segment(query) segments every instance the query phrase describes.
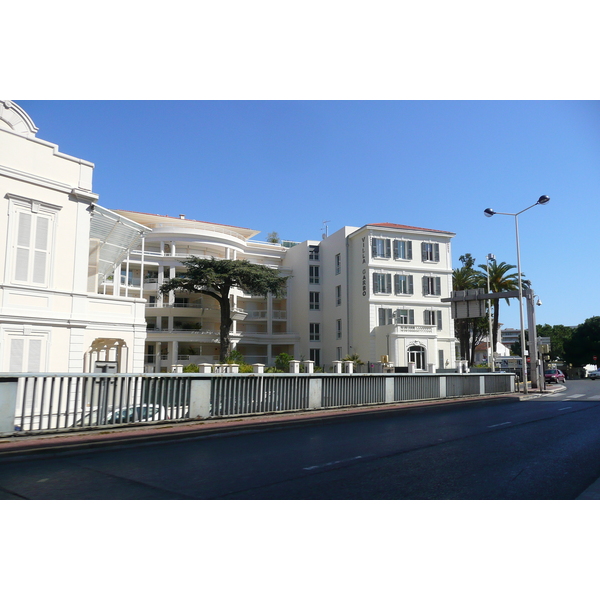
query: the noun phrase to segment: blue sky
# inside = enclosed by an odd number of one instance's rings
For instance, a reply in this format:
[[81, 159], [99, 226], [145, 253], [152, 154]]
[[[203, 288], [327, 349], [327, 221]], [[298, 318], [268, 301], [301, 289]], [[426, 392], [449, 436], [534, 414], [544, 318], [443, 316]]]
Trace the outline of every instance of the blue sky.
[[[188, 218], [260, 229], [259, 240], [272, 230], [288, 240], [320, 239], [326, 223], [330, 233], [343, 226], [386, 221], [453, 232], [453, 267], [460, 266], [459, 256], [469, 251], [481, 264], [489, 252], [499, 260], [516, 264], [515, 224], [512, 216], [483, 217], [485, 207], [513, 214], [536, 202], [542, 193], [552, 197], [548, 206], [536, 206], [519, 217], [522, 269], [543, 302], [537, 313], [538, 323], [575, 325], [599, 313], [600, 279], [593, 276], [598, 248], [597, 208], [600, 202], [600, 101], [33, 101], [17, 100], [39, 127], [38, 137], [58, 144], [62, 152], [95, 162], [94, 188], [103, 206], [176, 216], [183, 212]], [[501, 320], [509, 327], [519, 327], [518, 307], [501, 306]]]

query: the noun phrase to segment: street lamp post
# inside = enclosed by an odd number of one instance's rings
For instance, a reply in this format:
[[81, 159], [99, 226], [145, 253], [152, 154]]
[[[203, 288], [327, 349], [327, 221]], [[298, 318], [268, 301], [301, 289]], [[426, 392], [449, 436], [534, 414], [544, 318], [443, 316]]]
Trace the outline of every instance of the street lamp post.
[[538, 204], [543, 205], [547, 204], [550, 200], [550, 196], [542, 195], [536, 203], [516, 213], [511, 213], [497, 212], [490, 208], [484, 210], [485, 217], [491, 217], [497, 214], [506, 215], [515, 217], [516, 240], [517, 256], [518, 282], [518, 295], [520, 315], [521, 342], [522, 356], [522, 368], [524, 393], [528, 394], [527, 385], [527, 366], [525, 354], [525, 330], [524, 323], [522, 277], [521, 272], [520, 249], [518, 221], [518, 216]]
[[[490, 371], [495, 372], [494, 355], [495, 350], [493, 342], [493, 333], [491, 309], [491, 301], [488, 297], [487, 305], [488, 303], [488, 367], [492, 366]], [[495, 261], [495, 256], [492, 254], [488, 254], [486, 258], [487, 287], [487, 293], [490, 294], [489, 260]]]

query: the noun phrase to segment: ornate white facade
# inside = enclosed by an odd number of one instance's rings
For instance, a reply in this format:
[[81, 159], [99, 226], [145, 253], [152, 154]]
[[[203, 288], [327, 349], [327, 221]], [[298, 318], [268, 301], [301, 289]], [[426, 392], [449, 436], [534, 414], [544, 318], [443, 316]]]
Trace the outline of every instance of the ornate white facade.
[[[108, 297], [97, 293], [98, 272], [107, 272], [121, 259], [129, 244], [136, 244], [144, 228], [97, 206], [98, 196], [92, 192], [93, 163], [60, 153], [57, 146], [36, 137], [37, 129], [29, 116], [14, 102], [0, 101], [0, 237], [3, 247], [0, 257], [0, 372], [93, 372], [99, 364], [109, 362], [120, 372], [142, 372], [145, 332], [144, 303], [142, 299]], [[110, 229], [113, 242], [110, 253], [105, 243]]]

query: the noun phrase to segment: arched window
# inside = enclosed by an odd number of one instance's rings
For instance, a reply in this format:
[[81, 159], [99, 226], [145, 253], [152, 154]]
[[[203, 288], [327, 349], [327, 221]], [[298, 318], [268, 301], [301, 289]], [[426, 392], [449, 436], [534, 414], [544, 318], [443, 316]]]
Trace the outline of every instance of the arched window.
[[415, 363], [415, 370], [424, 370], [426, 365], [425, 358], [425, 348], [421, 346], [412, 346], [408, 348], [408, 363]]

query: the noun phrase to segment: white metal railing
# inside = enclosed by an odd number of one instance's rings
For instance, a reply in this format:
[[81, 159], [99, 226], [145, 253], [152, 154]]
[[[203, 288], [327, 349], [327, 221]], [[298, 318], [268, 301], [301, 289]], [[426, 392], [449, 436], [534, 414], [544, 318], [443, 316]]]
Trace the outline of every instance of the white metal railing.
[[264, 374], [201, 373], [197, 374], [145, 374], [141, 375], [79, 374], [0, 374], [0, 434], [14, 434], [14, 430], [28, 432], [121, 425], [137, 422], [150, 422], [189, 418], [203, 419], [270, 412], [281, 412], [349, 406], [387, 404], [426, 399], [432, 400], [458, 396], [514, 393], [514, 374], [326, 374], [322, 373]]

